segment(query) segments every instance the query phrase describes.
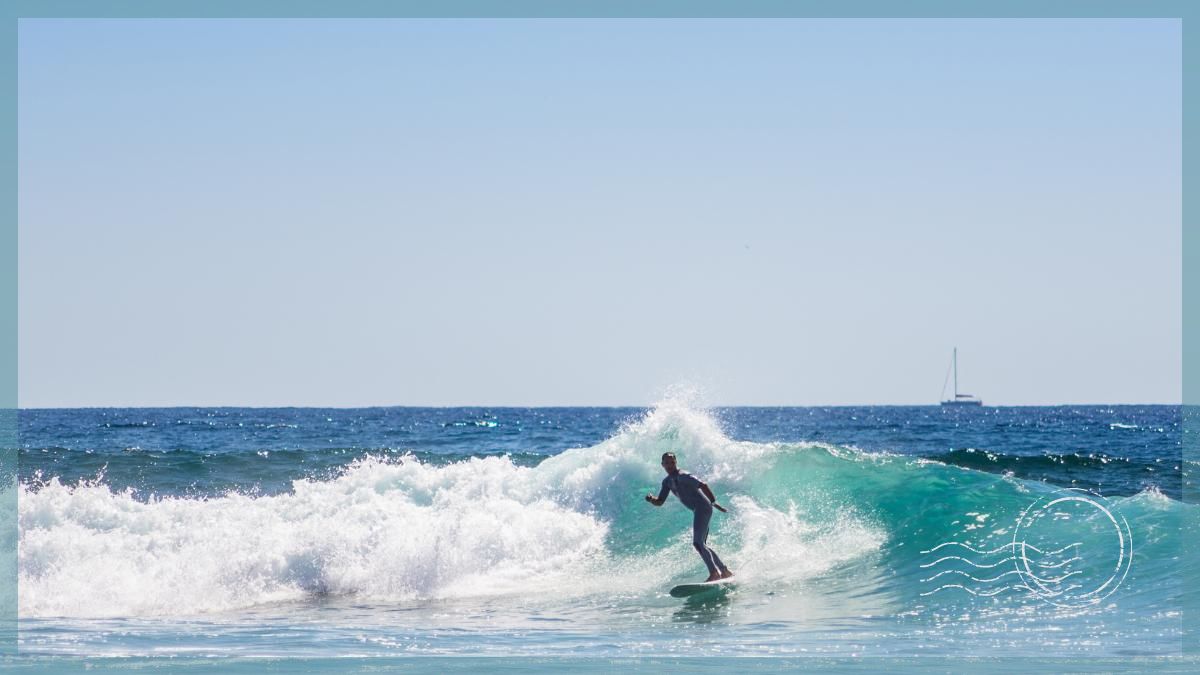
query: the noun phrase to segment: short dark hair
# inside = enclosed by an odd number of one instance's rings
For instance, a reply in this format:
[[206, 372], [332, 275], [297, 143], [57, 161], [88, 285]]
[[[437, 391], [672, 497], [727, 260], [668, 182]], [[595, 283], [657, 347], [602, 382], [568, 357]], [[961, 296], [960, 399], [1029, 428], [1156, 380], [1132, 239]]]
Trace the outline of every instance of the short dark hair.
[[662, 456], [660, 461], [666, 461], [667, 458], [676, 459], [676, 455], [672, 452], [665, 452]]

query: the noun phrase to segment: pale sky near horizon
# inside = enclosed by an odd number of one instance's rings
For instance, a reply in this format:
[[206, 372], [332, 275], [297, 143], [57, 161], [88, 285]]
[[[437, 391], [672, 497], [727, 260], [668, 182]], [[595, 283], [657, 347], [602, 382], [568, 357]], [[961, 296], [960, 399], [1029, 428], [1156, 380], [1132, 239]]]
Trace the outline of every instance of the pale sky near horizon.
[[958, 346], [961, 389], [996, 405], [1181, 402], [1181, 31], [1174, 20], [22, 20], [18, 32], [19, 403], [21, 407], [200, 405], [646, 405], [680, 382], [698, 385], [706, 403], [724, 405], [934, 404], [938, 401], [953, 346]]

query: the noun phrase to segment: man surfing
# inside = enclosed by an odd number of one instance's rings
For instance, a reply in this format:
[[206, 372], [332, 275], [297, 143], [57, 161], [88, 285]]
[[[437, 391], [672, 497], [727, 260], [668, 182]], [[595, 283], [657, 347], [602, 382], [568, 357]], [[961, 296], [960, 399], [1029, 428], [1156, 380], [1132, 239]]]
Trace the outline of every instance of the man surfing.
[[659, 496], [647, 494], [645, 500], [656, 506], [663, 506], [669, 493], [674, 493], [681, 503], [694, 512], [693, 531], [693, 544], [703, 560], [710, 573], [706, 583], [732, 577], [733, 573], [725, 566], [714, 551], [706, 545], [712, 511], [714, 507], [724, 513], [726, 509], [717, 503], [715, 497], [707, 484], [698, 478], [677, 468], [675, 453], [667, 452], [662, 455], [661, 463], [668, 475], [663, 479]]

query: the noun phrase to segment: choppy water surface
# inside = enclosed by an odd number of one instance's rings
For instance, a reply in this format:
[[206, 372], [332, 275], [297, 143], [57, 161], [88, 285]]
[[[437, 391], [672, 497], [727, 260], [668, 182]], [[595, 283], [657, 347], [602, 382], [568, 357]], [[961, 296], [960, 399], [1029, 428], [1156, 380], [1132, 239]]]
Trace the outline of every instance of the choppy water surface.
[[[1180, 412], [1179, 406], [943, 409], [930, 407], [697, 409], [675, 400], [648, 409], [181, 409], [36, 410], [20, 412], [20, 647], [23, 654], [132, 656], [661, 655], [1127, 656], [1178, 653], [1180, 634], [1181, 525], [1192, 506], [1181, 503]], [[661, 481], [660, 453], [670, 450], [712, 486], [730, 513], [716, 515], [710, 543], [741, 577], [734, 591], [683, 602], [666, 595], [672, 585], [704, 576], [701, 561], [690, 546], [690, 514], [675, 500], [656, 510], [641, 499]]]

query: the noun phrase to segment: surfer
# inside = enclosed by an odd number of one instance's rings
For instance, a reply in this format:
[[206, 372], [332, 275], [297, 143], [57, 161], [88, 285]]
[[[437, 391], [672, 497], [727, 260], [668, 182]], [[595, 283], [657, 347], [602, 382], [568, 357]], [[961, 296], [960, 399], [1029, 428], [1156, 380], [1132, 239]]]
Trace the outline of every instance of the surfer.
[[694, 512], [693, 531], [693, 544], [703, 560], [710, 573], [706, 583], [732, 577], [733, 573], [725, 566], [714, 551], [706, 544], [713, 507], [725, 513], [725, 508], [718, 504], [712, 492], [706, 483], [691, 474], [677, 469], [675, 453], [667, 452], [662, 455], [661, 463], [667, 474], [662, 483], [660, 494], [656, 497], [651, 494], [646, 495], [645, 500], [656, 506], [663, 506], [669, 493], [674, 493], [685, 506]]

